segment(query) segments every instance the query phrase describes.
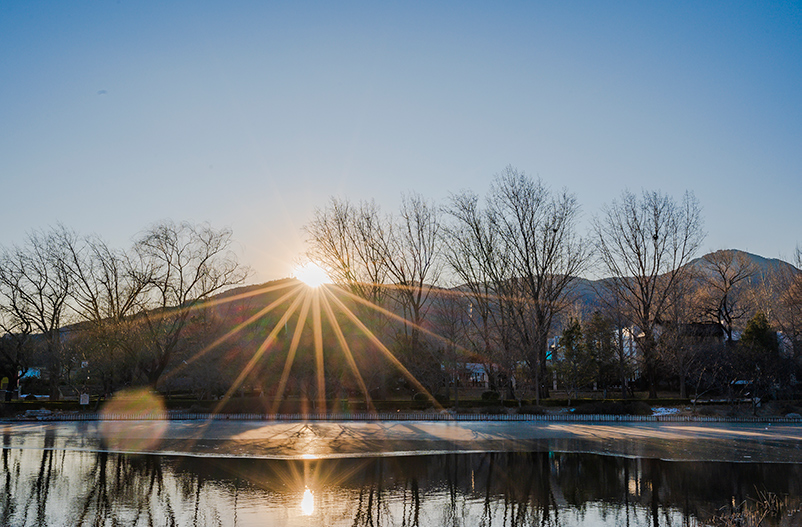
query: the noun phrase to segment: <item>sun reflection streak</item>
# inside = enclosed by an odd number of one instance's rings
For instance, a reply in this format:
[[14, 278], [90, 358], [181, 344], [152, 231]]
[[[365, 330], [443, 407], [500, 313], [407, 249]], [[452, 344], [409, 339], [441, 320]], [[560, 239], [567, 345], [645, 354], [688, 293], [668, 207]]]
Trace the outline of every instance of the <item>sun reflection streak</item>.
[[330, 304], [327, 298], [323, 297], [322, 302], [328, 318], [330, 325], [334, 331], [349, 365], [361, 389], [365, 396], [367, 409], [371, 412], [375, 412], [375, 408], [370, 397], [369, 392], [359, 371], [341, 328], [335, 317]]
[[431, 394], [408, 370], [395, 356], [355, 314], [339, 299], [331, 292], [327, 290], [323, 290], [326, 295], [336, 303], [341, 310], [368, 338], [402, 373], [415, 387], [418, 391], [425, 394], [435, 406], [438, 409], [442, 409], [442, 406]]
[[315, 507], [314, 504], [314, 495], [312, 491], [306, 486], [303, 496], [300, 507], [303, 515], [308, 516], [313, 515]]

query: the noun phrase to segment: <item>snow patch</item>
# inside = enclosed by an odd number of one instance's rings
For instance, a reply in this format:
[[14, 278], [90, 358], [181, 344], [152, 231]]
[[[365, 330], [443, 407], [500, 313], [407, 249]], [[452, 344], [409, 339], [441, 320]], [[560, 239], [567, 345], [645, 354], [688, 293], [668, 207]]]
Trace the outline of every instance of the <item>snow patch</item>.
[[676, 414], [680, 412], [680, 408], [678, 408], [652, 407], [653, 416], [662, 416]]

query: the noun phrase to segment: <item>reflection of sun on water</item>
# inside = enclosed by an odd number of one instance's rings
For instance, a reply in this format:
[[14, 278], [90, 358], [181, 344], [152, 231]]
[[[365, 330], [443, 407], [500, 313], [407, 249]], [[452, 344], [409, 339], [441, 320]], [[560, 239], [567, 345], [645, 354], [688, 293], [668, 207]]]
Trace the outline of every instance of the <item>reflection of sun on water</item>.
[[312, 262], [309, 262], [296, 268], [293, 273], [293, 276], [311, 288], [316, 288], [322, 285], [331, 283], [332, 280], [324, 269], [318, 265]]
[[314, 496], [311, 490], [307, 487], [304, 492], [300, 507], [303, 515], [312, 515], [314, 512]]

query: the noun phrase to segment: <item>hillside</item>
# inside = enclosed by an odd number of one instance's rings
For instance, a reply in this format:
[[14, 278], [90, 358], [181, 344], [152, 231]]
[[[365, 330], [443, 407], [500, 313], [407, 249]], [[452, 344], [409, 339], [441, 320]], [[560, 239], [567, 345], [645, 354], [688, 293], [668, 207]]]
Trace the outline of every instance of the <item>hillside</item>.
[[[724, 253], [730, 253], [733, 261], [739, 261], [744, 264], [754, 267], [755, 272], [748, 280], [748, 286], [753, 289], [764, 283], [776, 283], [785, 273], [802, 273], [802, 270], [798, 269], [793, 265], [780, 259], [771, 259], [747, 252], [734, 249], [715, 251], [694, 259], [685, 266], [694, 276], [703, 277], [712, 274], [705, 258], [720, 256]], [[592, 280], [584, 278], [577, 278], [574, 291], [575, 301], [582, 311], [588, 313], [603, 306], [600, 296], [600, 292], [604, 291], [607, 278]]]

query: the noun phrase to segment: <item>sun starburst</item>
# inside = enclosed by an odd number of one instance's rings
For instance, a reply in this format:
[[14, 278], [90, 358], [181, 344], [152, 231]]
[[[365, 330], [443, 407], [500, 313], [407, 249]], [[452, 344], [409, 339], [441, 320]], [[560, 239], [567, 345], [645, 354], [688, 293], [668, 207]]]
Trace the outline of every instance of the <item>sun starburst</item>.
[[313, 262], [308, 262], [294, 269], [292, 276], [299, 280], [311, 288], [316, 288], [326, 284], [332, 283], [332, 281], [325, 269], [321, 267]]

